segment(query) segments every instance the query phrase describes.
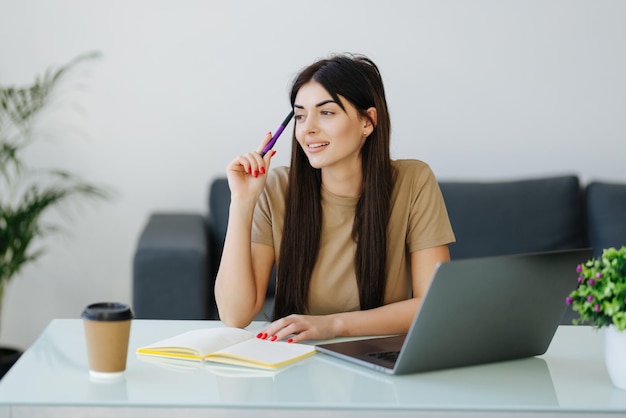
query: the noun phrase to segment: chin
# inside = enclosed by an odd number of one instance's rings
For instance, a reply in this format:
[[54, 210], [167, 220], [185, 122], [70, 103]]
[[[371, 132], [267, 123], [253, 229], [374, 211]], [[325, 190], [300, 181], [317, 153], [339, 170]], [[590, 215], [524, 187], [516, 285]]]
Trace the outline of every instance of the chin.
[[325, 165], [320, 160], [316, 158], [311, 158], [309, 155], [308, 159], [310, 166], [316, 169], [320, 169]]

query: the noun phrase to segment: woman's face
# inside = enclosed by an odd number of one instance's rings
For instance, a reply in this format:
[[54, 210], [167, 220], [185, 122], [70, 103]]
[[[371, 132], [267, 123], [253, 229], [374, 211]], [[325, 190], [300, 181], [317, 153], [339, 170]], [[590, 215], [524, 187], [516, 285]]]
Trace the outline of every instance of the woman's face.
[[327, 168], [334, 168], [361, 169], [360, 151], [368, 135], [372, 132], [373, 128], [368, 119], [361, 116], [353, 105], [344, 98], [339, 96], [345, 112], [334, 100], [321, 84], [311, 81], [302, 86], [297, 92], [294, 103], [296, 139], [306, 154], [312, 167], [320, 169]]

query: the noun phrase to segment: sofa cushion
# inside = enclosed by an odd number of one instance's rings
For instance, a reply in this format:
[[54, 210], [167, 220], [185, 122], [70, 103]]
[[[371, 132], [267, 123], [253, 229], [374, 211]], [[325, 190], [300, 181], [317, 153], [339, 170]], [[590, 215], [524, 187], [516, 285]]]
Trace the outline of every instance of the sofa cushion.
[[587, 187], [586, 197], [587, 205], [587, 221], [590, 243], [594, 251], [594, 256], [600, 256], [603, 249], [611, 247], [618, 248], [626, 244], [626, 185], [598, 182], [591, 182]]
[[582, 193], [578, 177], [573, 175], [546, 178], [493, 182], [439, 182], [457, 242], [450, 245], [450, 251], [452, 259], [581, 248], [586, 246], [586, 239]]
[[226, 233], [229, 215], [230, 197], [230, 191], [227, 180], [226, 178], [216, 178], [210, 185], [208, 198], [209, 216], [209, 221], [211, 225], [212, 239], [216, 240], [220, 249], [219, 253], [220, 255]]

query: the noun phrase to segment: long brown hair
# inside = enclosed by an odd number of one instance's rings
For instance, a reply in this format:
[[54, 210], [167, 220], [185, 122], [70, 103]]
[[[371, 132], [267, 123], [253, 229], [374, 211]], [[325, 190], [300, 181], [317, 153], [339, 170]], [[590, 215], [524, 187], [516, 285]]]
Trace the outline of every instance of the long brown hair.
[[[370, 118], [365, 111], [373, 106], [377, 111], [377, 121], [372, 121], [375, 129], [366, 140], [361, 150], [363, 190], [356, 207], [352, 236], [356, 243], [355, 269], [361, 309], [370, 309], [383, 305], [386, 279], [386, 266], [387, 228], [393, 172], [390, 157], [390, 120], [381, 76], [377, 66], [369, 58], [358, 55], [337, 55], [316, 62], [302, 70], [293, 83], [290, 98], [292, 107], [299, 89], [309, 81], [316, 81], [325, 88], [337, 104], [343, 108], [338, 96], [342, 97], [352, 104], [363, 117]], [[288, 187], [286, 195], [286, 208], [279, 262], [277, 266], [277, 284], [273, 317], [277, 319], [293, 313], [303, 313], [307, 311], [309, 286], [313, 269], [318, 258], [322, 220], [321, 197], [321, 172], [310, 165], [306, 155], [297, 142], [294, 129]]]

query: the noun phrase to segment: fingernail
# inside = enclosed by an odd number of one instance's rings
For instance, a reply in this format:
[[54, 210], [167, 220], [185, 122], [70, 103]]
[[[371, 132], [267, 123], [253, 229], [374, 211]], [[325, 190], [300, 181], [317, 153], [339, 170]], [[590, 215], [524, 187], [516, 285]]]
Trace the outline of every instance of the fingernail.
[[261, 174], [265, 174], [265, 169], [266, 168], [262, 167], [260, 169]]
[[287, 341], [287, 343], [293, 343], [294, 339], [293, 341], [293, 338], [289, 338]]
[[258, 173], [259, 174], [258, 170], [254, 170], [254, 176], [255, 178], [258, 177]]
[[260, 338], [258, 339], [262, 338], [263, 334], [264, 333], [260, 332], [256, 335], [256, 338]]
[[267, 333], [263, 333], [262, 339], [267, 339], [268, 338], [268, 334]]
[[249, 173], [247, 174], [252, 174], [252, 171], [250, 166], [247, 171]]
[[272, 150], [272, 152], [271, 156], [274, 156], [275, 155], [277, 151], [276, 150]]
[[270, 339], [272, 342], [277, 340], [277, 336], [275, 335], [273, 335]]

